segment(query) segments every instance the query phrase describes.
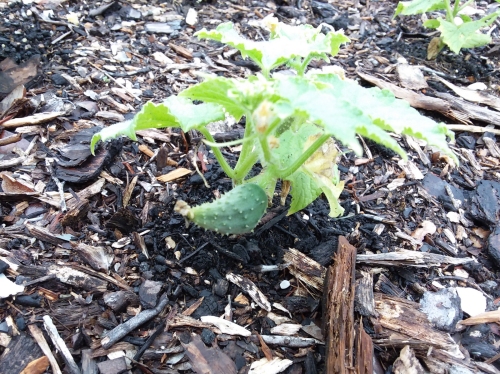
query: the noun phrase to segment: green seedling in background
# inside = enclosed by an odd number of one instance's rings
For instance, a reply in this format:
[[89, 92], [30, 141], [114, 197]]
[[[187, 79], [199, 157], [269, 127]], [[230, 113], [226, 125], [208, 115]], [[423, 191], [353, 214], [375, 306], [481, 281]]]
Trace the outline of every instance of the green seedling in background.
[[[332, 137], [361, 155], [362, 151], [357, 134], [390, 148], [406, 159], [406, 154], [389, 133], [407, 134], [426, 141], [457, 161], [447, 144], [446, 136], [454, 137], [447, 127], [421, 115], [406, 102], [395, 98], [389, 91], [376, 88], [362, 88], [354, 81], [346, 79], [341, 69], [329, 66], [321, 70], [306, 71], [311, 60], [323, 60], [329, 65], [329, 55], [336, 56], [341, 45], [349, 40], [341, 31], [322, 33], [321, 29], [309, 25], [289, 26], [270, 16], [263, 20], [270, 36], [268, 41], [253, 41], [240, 36], [231, 23], [223, 23], [210, 32], [204, 29], [196, 33], [199, 38], [215, 40], [237, 49], [244, 58], [250, 58], [262, 71], [245, 79], [205, 76], [205, 80], [158, 104], [147, 103], [131, 122], [113, 125], [93, 136], [91, 144], [92, 151], [97, 143], [123, 134], [136, 141], [135, 131], [151, 128], [177, 127], [185, 131], [196, 130], [203, 134], [224, 171], [235, 182], [237, 192], [226, 194], [218, 201], [193, 208], [182, 202], [176, 205], [176, 211], [203, 227], [226, 234], [241, 234], [252, 230], [264, 214], [263, 195], [271, 201], [278, 179], [291, 188], [290, 214], [305, 208], [323, 192], [330, 204], [330, 216], [337, 217], [344, 212], [337, 199], [344, 188], [337, 169], [337, 146]], [[205, 125], [215, 121], [223, 120], [229, 115], [238, 121], [245, 117], [245, 131], [243, 139], [229, 143], [217, 143]], [[228, 165], [219, 147], [241, 144], [241, 152], [234, 168]], [[257, 162], [263, 169], [257, 176], [249, 178], [249, 173]], [[288, 66], [294, 74], [276, 73], [275, 68]], [[239, 188], [248, 184], [253, 186]], [[195, 100], [203, 103], [194, 104]]]
[[445, 10], [445, 18], [440, 17], [428, 20], [423, 23], [424, 28], [436, 29], [441, 32], [440, 36], [432, 39], [428, 47], [427, 59], [435, 59], [446, 44], [457, 55], [462, 48], [472, 48], [486, 45], [491, 42], [491, 37], [480, 32], [480, 29], [491, 25], [497, 18], [500, 14], [500, 9], [478, 20], [474, 21], [467, 15], [460, 13], [474, 0], [468, 0], [461, 5], [459, 0], [455, 0], [452, 6], [451, 0], [415, 0], [399, 2], [394, 17], [400, 14], [407, 15], [414, 15], [428, 12]]

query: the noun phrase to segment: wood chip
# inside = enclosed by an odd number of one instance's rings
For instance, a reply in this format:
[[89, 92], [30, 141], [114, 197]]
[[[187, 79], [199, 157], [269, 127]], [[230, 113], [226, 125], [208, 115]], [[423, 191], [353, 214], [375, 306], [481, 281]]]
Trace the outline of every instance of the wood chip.
[[52, 370], [53, 374], [62, 374], [61, 370], [58, 365], [57, 361], [52, 353], [50, 348], [45, 338], [43, 333], [37, 325], [33, 324], [27, 326], [31, 334], [38, 344], [45, 355], [48, 359], [50, 363]]
[[153, 157], [154, 153], [147, 145], [143, 144], [142, 144], [138, 146], [139, 150], [145, 154], [149, 157]]
[[282, 372], [287, 368], [293, 364], [293, 361], [288, 359], [283, 359], [276, 357], [270, 362], [266, 357], [252, 363], [250, 367], [249, 374], [276, 374]]
[[208, 348], [197, 334], [191, 334], [191, 341], [186, 344], [181, 342], [190, 361], [194, 371], [199, 374], [237, 374], [237, 367], [233, 360], [217, 346]]
[[192, 173], [192, 171], [188, 169], [184, 168], [178, 168], [173, 171], [158, 177], [157, 178], [158, 181], [166, 183], [169, 182], [176, 180]]
[[48, 122], [57, 118], [65, 114], [65, 112], [42, 112], [32, 115], [21, 118], [17, 118], [6, 121], [1, 125], [5, 128], [14, 128], [22, 126], [32, 125], [36, 125]]
[[345, 237], [339, 236], [338, 248], [336, 253], [334, 265], [329, 267], [325, 279], [325, 291], [323, 294], [323, 316], [322, 320], [323, 324], [322, 328], [326, 341], [325, 367], [327, 373], [348, 373], [347, 368], [354, 367], [354, 307], [355, 285], [354, 273], [356, 260], [356, 248], [350, 244]]
[[31, 362], [26, 366], [26, 368], [19, 374], [41, 374], [45, 373], [47, 369], [50, 365], [50, 363], [47, 356], [43, 356]]
[[263, 309], [269, 312], [271, 309], [271, 305], [264, 294], [260, 290], [252, 281], [240, 275], [238, 275], [233, 273], [229, 273], [225, 276], [227, 280], [235, 284], [241, 288]]
[[326, 273], [326, 268], [296, 249], [291, 248], [284, 252], [284, 262], [290, 264], [289, 269], [290, 273], [296, 277], [308, 286], [321, 292], [323, 289], [323, 284]]
[[396, 68], [397, 73], [402, 86], [409, 89], [416, 90], [424, 89], [428, 87], [427, 81], [425, 79], [422, 72], [418, 66], [414, 66], [407, 64], [398, 64]]
[[223, 333], [231, 335], [238, 335], [247, 337], [251, 335], [250, 331], [234, 323], [215, 316], [203, 316], [200, 318], [202, 322], [211, 324], [215, 326]]

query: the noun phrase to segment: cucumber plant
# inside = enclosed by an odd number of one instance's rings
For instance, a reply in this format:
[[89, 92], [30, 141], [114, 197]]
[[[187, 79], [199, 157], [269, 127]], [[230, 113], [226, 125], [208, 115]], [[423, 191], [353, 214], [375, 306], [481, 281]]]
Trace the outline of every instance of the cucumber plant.
[[[203, 29], [195, 34], [200, 38], [215, 40], [239, 50], [242, 56], [251, 59], [262, 71], [245, 79], [205, 75], [203, 81], [158, 104], [147, 102], [131, 122], [112, 125], [93, 136], [91, 143], [92, 152], [99, 139], [105, 141], [123, 134], [136, 141], [136, 131], [151, 128], [178, 127], [184, 131], [197, 130], [202, 134], [225, 173], [232, 179], [236, 188], [217, 201], [192, 208], [182, 201], [176, 204], [175, 210], [202, 227], [226, 234], [241, 234], [252, 230], [265, 212], [267, 201], [273, 196], [278, 180], [283, 181], [282, 186], [290, 187], [291, 201], [289, 215], [303, 209], [323, 193], [330, 204], [330, 216], [337, 217], [344, 212], [337, 199], [344, 188], [337, 169], [337, 146], [332, 137], [358, 154], [363, 154], [357, 138], [359, 134], [393, 150], [405, 159], [407, 155], [389, 133], [407, 134], [426, 141], [457, 161], [456, 157], [448, 147], [446, 137], [454, 135], [443, 125], [421, 115], [406, 102], [395, 98], [389, 91], [359, 86], [356, 82], [345, 78], [342, 69], [330, 65], [329, 55], [335, 56], [343, 43], [350, 41], [341, 31], [322, 32], [322, 27], [315, 28], [309, 25], [291, 26], [280, 22], [271, 15], [262, 22], [269, 32], [269, 40], [261, 41], [249, 40], [238, 34], [232, 23], [224, 23], [210, 31]], [[228, 115], [239, 121], [245, 119], [244, 137], [240, 140], [228, 143], [217, 143], [207, 128], [208, 123], [224, 120]], [[220, 148], [241, 143], [241, 151], [234, 169], [225, 160]], [[322, 70], [307, 69], [311, 60], [323, 60], [327, 63]], [[250, 171], [257, 162], [263, 169], [257, 176], [249, 177]], [[287, 66], [294, 74], [282, 74], [277, 69]]]
[[457, 55], [462, 48], [472, 48], [486, 45], [491, 42], [491, 36], [481, 33], [480, 29], [490, 26], [500, 15], [500, 10], [497, 10], [475, 21], [469, 16], [463, 13], [464, 9], [471, 4], [474, 0], [468, 0], [464, 2], [456, 0], [452, 4], [450, 0], [414, 0], [412, 1], [403, 1], [399, 2], [395, 12], [394, 17], [400, 14], [405, 15], [412, 15], [421, 14], [434, 11], [444, 11], [444, 18], [441, 16], [426, 20], [423, 24], [424, 27], [440, 31], [440, 35], [432, 39], [428, 47], [427, 58], [430, 60], [436, 58], [440, 51], [447, 45]]

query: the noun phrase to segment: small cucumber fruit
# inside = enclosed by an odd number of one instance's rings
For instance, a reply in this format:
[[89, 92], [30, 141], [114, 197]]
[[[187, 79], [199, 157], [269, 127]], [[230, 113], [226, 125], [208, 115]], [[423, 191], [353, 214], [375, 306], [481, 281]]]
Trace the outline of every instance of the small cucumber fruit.
[[268, 200], [265, 191], [259, 186], [252, 183], [238, 185], [237, 187], [225, 194], [220, 198], [210, 203], [206, 203], [192, 208], [185, 202], [181, 200], [177, 201], [173, 211], [181, 214], [188, 220], [203, 228], [208, 229], [223, 234], [244, 234], [252, 231], [258, 223], [266, 210]]

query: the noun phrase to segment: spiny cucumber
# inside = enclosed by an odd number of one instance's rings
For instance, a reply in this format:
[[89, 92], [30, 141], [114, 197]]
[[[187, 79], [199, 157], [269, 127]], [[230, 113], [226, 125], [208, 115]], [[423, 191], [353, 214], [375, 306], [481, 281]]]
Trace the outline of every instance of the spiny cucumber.
[[210, 203], [206, 203], [192, 208], [184, 201], [178, 200], [174, 208], [174, 211], [181, 214], [188, 220], [203, 228], [211, 230], [223, 234], [244, 234], [252, 231], [258, 223], [266, 210], [268, 200], [265, 191], [258, 185], [251, 183], [246, 183], [238, 186], [224, 195], [220, 198]]

